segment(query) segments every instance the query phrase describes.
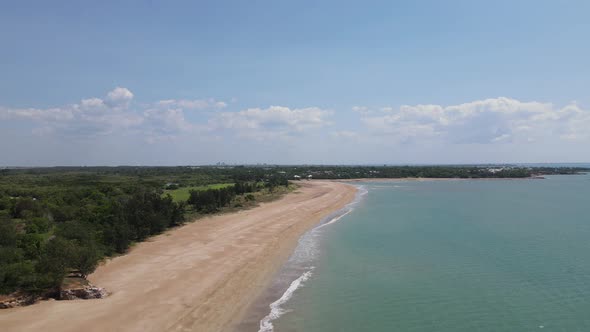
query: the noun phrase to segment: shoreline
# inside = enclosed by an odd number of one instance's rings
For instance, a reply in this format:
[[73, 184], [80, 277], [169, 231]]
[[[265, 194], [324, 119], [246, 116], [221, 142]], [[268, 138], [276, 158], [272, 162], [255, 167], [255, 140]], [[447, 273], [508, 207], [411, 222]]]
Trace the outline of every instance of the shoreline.
[[320, 237], [325, 227], [337, 222], [351, 212], [367, 192], [362, 186], [355, 186], [356, 189], [354, 199], [343, 207], [327, 215], [300, 236], [295, 247], [287, 259], [273, 276], [272, 279], [236, 322], [229, 331], [235, 332], [252, 331], [258, 331], [273, 332], [274, 321], [278, 319], [287, 311], [283, 308], [297, 290], [313, 275], [321, 245]]
[[295, 249], [301, 236], [328, 215], [342, 208], [354, 199], [356, 190], [355, 186], [329, 181], [314, 180], [302, 182], [297, 190], [273, 202], [263, 203], [258, 207], [230, 214], [208, 217], [172, 230], [140, 243], [125, 255], [114, 258], [99, 267], [88, 279], [94, 284], [107, 289], [113, 295], [97, 300], [45, 301], [32, 306], [0, 310], [0, 330], [5, 331], [99, 331], [112, 330], [129, 331], [223, 331], [239, 321], [248, 307], [267, 286]]

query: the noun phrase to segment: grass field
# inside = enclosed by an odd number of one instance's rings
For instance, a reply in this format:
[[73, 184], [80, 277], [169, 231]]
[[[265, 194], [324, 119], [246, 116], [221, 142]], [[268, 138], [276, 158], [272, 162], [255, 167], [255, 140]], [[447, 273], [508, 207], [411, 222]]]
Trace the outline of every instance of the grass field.
[[221, 183], [219, 184], [214, 184], [202, 186], [197, 186], [183, 187], [178, 189], [172, 190], [165, 190], [164, 195], [170, 194], [175, 202], [187, 201], [190, 196], [190, 190], [197, 190], [218, 189], [227, 187], [235, 185], [232, 183]]

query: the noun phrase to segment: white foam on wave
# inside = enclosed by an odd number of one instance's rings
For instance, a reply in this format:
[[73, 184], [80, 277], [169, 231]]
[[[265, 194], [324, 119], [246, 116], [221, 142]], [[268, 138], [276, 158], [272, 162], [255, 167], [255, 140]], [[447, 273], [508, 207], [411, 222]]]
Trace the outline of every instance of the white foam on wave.
[[340, 215], [335, 217], [328, 221], [314, 228], [312, 231], [316, 231], [319, 230], [324, 227], [334, 223], [338, 221], [342, 218], [348, 214], [352, 211], [352, 209], [348, 209], [348, 210]]
[[274, 330], [274, 325], [273, 327], [272, 321], [278, 318], [287, 311], [282, 308], [281, 305], [287, 302], [292, 296], [295, 291], [307, 280], [312, 276], [312, 270], [304, 272], [300, 277], [293, 281], [285, 292], [279, 299], [274, 302], [270, 304], [271, 312], [260, 321], [260, 327], [259, 332], [270, 332]]
[[315, 259], [318, 253], [318, 243], [317, 239], [320, 235], [322, 230], [325, 226], [333, 224], [354, 210], [354, 206], [368, 193], [367, 189], [363, 186], [357, 186], [358, 190], [354, 200], [341, 209], [325, 217], [317, 226], [310, 230], [301, 237], [298, 242], [298, 245], [289, 259], [286, 265], [307, 265]]
[[[342, 209], [328, 216], [317, 226], [305, 234], [300, 239], [297, 247], [287, 263], [297, 264], [299, 265], [309, 263], [316, 257], [317, 247], [317, 243], [316, 238], [323, 227], [330, 225], [338, 221], [348, 214], [353, 211], [354, 207], [368, 192], [365, 186], [357, 186], [358, 190], [354, 200]], [[279, 299], [269, 305], [271, 312], [260, 321], [260, 325], [259, 332], [271, 332], [275, 330], [272, 322], [280, 317], [289, 310], [282, 309], [282, 305], [286, 303], [293, 295], [296, 290], [304, 285], [302, 284], [311, 277], [314, 267], [310, 266], [307, 271], [302, 274], [290, 284], [286, 291], [282, 295]]]

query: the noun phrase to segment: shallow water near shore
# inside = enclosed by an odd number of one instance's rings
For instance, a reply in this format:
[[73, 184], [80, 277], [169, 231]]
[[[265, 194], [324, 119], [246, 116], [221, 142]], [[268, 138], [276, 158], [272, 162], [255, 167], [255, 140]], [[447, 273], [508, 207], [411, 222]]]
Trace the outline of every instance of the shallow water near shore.
[[590, 331], [590, 323], [590, 220], [590, 175], [550, 176], [545, 180], [447, 181], [360, 183], [369, 192], [337, 221], [301, 238], [299, 253], [309, 249], [307, 258], [297, 262], [298, 252], [294, 254], [275, 282], [260, 300], [257, 315], [250, 315], [246, 331], [489, 331]]
[[353, 211], [367, 193], [363, 185], [358, 185], [355, 199], [343, 208], [330, 214], [322, 219], [317, 226], [305, 233], [299, 240], [296, 249], [275, 277], [271, 285], [265, 290], [248, 310], [244, 318], [233, 330], [238, 331], [252, 331], [269, 332], [274, 331], [274, 322], [288, 311], [283, 306], [290, 300], [293, 295], [313, 274], [321, 248], [323, 233], [328, 227], [337, 222]]

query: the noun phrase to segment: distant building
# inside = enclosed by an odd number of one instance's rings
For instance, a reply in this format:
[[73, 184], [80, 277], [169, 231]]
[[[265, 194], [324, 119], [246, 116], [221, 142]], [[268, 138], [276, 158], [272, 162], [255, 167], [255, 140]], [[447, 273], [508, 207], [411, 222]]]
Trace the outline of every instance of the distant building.
[[297, 180], [301, 180], [301, 176], [297, 175], [294, 175], [294, 179]]
[[311, 180], [312, 179], [312, 175], [311, 174], [307, 176], [307, 180]]

